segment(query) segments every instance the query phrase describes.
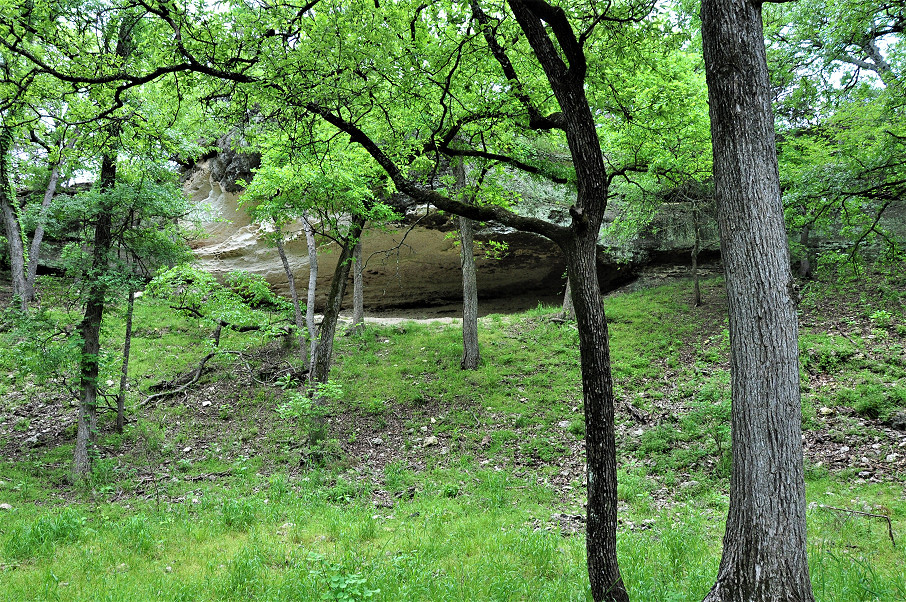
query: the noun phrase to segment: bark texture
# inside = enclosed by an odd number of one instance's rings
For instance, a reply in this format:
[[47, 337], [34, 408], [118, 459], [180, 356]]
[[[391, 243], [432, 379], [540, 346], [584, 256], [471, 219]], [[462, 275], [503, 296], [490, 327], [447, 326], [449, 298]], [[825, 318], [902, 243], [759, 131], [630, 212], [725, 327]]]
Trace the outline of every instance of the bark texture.
[[306, 238], [306, 242], [309, 259], [309, 279], [307, 291], [306, 322], [306, 326], [310, 343], [308, 365], [310, 370], [314, 363], [317, 349], [317, 328], [315, 324], [315, 304], [316, 286], [318, 274], [318, 266], [317, 247], [313, 229], [306, 216], [303, 214], [302, 224]]
[[125, 421], [125, 395], [128, 378], [128, 370], [131, 351], [135, 294], [134, 288], [130, 288], [128, 299], [128, 303], [126, 319], [123, 358], [117, 403], [116, 431], [122, 434]]
[[340, 254], [331, 285], [321, 325], [319, 329], [318, 344], [311, 370], [311, 380], [315, 383], [324, 383], [328, 382], [332, 358], [332, 351], [337, 322], [350, 270], [352, 266], [355, 245], [360, 237], [366, 220], [359, 216], [354, 216]]
[[19, 302], [24, 312], [27, 308], [24, 247], [20, 228], [15, 209], [15, 196], [12, 189], [10, 167], [13, 138], [13, 133], [11, 127], [3, 126], [0, 130], [0, 208], [10, 259], [13, 298]]
[[305, 342], [305, 331], [300, 304], [295, 283], [295, 279], [286, 255], [282, 239], [282, 234], [278, 225], [276, 232], [276, 245], [287, 279], [294, 311], [294, 320], [299, 333], [299, 345], [300, 355], [304, 365], [307, 358]]
[[474, 370], [478, 368], [480, 361], [480, 351], [478, 337], [478, 293], [476, 267], [474, 256], [474, 243], [473, 236], [474, 226], [472, 220], [464, 217], [458, 217], [461, 248], [461, 261], [463, 288], [463, 352], [461, 362], [461, 370]]
[[733, 466], [730, 487], [730, 505], [721, 563], [715, 585], [705, 599], [709, 602], [805, 602], [813, 600], [806, 556], [806, 531], [796, 313], [780, 192], [760, 3], [735, 0], [703, 0], [701, 13], [703, 42], [710, 106], [718, 216], [729, 306], [731, 359]]
[[562, 307], [561, 317], [565, 320], [574, 321], [576, 317], [572, 297], [571, 286], [567, 277], [567, 280]]
[[[106, 282], [103, 276], [106, 269], [112, 244], [112, 207], [103, 207], [97, 214], [95, 226], [91, 268], [88, 276], [88, 290], [84, 316], [79, 328], [82, 339], [80, 366], [80, 401], [73, 470], [76, 479], [90, 473], [92, 461], [92, 450], [97, 438], [97, 393], [99, 369], [100, 331], [105, 306]], [[115, 185], [116, 171], [116, 157], [106, 154], [102, 160], [100, 184], [102, 190], [109, 190]]]
[[353, 308], [352, 323], [350, 327], [350, 332], [355, 332], [364, 328], [364, 298], [363, 275], [364, 264], [363, 263], [363, 246], [362, 237], [360, 236], [354, 250], [353, 281]]
[[[54, 197], [60, 176], [62, 156], [60, 160], [53, 164], [41, 206], [40, 218], [36, 227], [29, 249], [27, 272], [25, 282], [25, 300], [30, 303], [36, 301], [35, 283], [39, 261], [41, 245], [43, 241], [44, 231], [44, 225], [49, 207]], [[67, 146], [71, 147], [72, 143]]]
[[799, 268], [799, 275], [803, 278], [811, 278], [813, 275], [812, 267], [809, 255], [810, 255], [809, 243], [810, 231], [810, 225], [805, 223], [800, 232], [800, 243], [802, 256], [801, 256]]
[[[577, 195], [575, 205], [569, 209], [572, 219], [568, 236], [558, 239], [565, 253], [579, 335], [586, 432], [587, 476], [587, 561], [592, 595], [595, 601], [628, 602], [629, 597], [622, 580], [616, 554], [617, 506], [616, 452], [614, 421], [614, 395], [609, 353], [608, 332], [596, 266], [597, 240], [607, 203], [609, 182], [597, 131], [584, 88], [587, 65], [583, 51], [562, 8], [552, 6], [545, 2], [508, 0], [512, 9], [547, 77], [562, 112], [562, 123], [576, 172]], [[557, 41], [555, 45], [545, 24], [553, 31]]]
[[[458, 221], [460, 240], [462, 283], [463, 287], [463, 352], [461, 360], [461, 370], [476, 370], [480, 362], [480, 351], [478, 337], [478, 292], [476, 267], [474, 255], [474, 226], [473, 221], [465, 217], [459, 216]], [[464, 201], [468, 201], [462, 193], [466, 187], [466, 178], [465, 167], [461, 159], [453, 163], [453, 169], [456, 180], [456, 189], [461, 192]]]

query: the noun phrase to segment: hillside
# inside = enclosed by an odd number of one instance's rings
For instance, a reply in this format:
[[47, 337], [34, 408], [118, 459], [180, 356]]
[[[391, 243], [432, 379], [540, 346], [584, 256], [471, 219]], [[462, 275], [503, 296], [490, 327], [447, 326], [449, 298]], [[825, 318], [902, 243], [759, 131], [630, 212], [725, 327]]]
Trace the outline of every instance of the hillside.
[[[317, 600], [572, 600], [585, 598], [583, 423], [576, 328], [552, 319], [559, 309], [542, 307], [515, 315], [493, 314], [481, 319], [482, 366], [476, 372], [459, 371], [460, 333], [449, 321], [371, 323], [363, 333], [338, 338], [334, 382], [322, 407], [296, 393], [295, 353], [281, 341], [233, 332], [222, 343], [225, 349], [193, 387], [137, 409], [153, 387], [167, 389], [198, 364], [208, 332], [172, 314], [164, 303], [142, 297], [137, 306], [128, 423], [122, 436], [112, 432], [112, 413], [102, 414], [99, 456], [89, 483], [69, 484], [75, 410], [63, 391], [17, 370], [13, 331], [5, 330], [0, 365], [0, 599]], [[674, 278], [659, 286], [614, 294], [606, 299], [618, 400], [621, 567], [634, 600], [700, 600], [711, 585], [718, 564], [730, 469], [728, 342], [722, 280], [706, 280], [703, 307], [691, 307], [689, 281]], [[887, 273], [806, 285], [800, 305], [804, 426], [812, 578], [818, 600], [906, 600], [906, 279]], [[108, 346], [122, 345], [123, 315], [114, 314], [104, 327]]]

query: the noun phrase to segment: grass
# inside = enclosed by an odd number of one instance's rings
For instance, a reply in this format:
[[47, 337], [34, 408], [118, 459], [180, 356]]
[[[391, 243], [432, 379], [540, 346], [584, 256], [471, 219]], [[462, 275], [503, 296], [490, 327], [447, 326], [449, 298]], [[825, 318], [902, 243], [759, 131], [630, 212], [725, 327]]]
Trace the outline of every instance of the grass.
[[[222, 344], [247, 351], [246, 365], [227, 356], [183, 398], [171, 399], [133, 417], [124, 435], [117, 435], [102, 421], [101, 455], [91, 479], [76, 486], [66, 484], [72, 441], [18, 450], [15, 459], [0, 460], [0, 501], [13, 507], [0, 513], [0, 600], [585, 600], [587, 594], [583, 529], [567, 517], [584, 514], [583, 423], [576, 328], [548, 320], [558, 309], [539, 308], [519, 316], [489, 316], [481, 326], [482, 364], [476, 372], [459, 371], [460, 337], [455, 328], [422, 324], [376, 327], [338, 341], [332, 401], [317, 409], [293, 403], [292, 383], [258, 384], [259, 374], [284, 356], [279, 344], [232, 334]], [[706, 308], [690, 308], [686, 282], [606, 299], [618, 396], [620, 563], [633, 600], [701, 600], [713, 581], [719, 560], [729, 476], [729, 382], [721, 281], [705, 282]], [[901, 289], [849, 286], [808, 290], [802, 317], [804, 413], [807, 438], [882, 458], [898, 449], [881, 431], [883, 420], [904, 407]], [[843, 466], [807, 460], [809, 553], [816, 598], [823, 601], [906, 600], [906, 518], [902, 473], [872, 482], [858, 462]], [[164, 305], [144, 298], [137, 306], [132, 406], [151, 383], [176, 376], [203, 356], [204, 328], [168, 316]], [[8, 425], [0, 437], [20, 437], [43, 424], [37, 413], [9, 421], [10, 411], [33, 402], [15, 395], [1, 412]], [[898, 548], [892, 547], [885, 523], [832, 508], [891, 515]], [[114, 312], [105, 328], [108, 347], [117, 348], [122, 316]], [[309, 419], [327, 421], [315, 463]], [[4, 380], [12, 391], [22, 390], [29, 377], [15, 373]], [[628, 402], [648, 419], [639, 425], [623, 406]], [[9, 363], [0, 365], [0, 376], [15, 372]]]

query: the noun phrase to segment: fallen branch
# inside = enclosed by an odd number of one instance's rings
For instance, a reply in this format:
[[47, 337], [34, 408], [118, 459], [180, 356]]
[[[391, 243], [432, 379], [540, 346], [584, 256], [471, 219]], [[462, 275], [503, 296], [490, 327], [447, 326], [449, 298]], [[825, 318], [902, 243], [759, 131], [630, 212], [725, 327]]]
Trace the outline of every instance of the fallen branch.
[[183, 392], [199, 380], [206, 363], [217, 354], [222, 352], [215, 351], [210, 353], [202, 359], [192, 378], [186, 383], [174, 390], [157, 393], [150, 396], [138, 405], [139, 409], [144, 407], [153, 401], [171, 396]]
[[887, 523], [889, 536], [893, 547], [896, 548], [892, 526], [891, 518], [886, 515], [865, 512], [845, 509], [822, 504], [819, 504], [818, 507], [824, 509], [832, 510], [838, 512], [845, 513], [867, 517], [884, 519]]

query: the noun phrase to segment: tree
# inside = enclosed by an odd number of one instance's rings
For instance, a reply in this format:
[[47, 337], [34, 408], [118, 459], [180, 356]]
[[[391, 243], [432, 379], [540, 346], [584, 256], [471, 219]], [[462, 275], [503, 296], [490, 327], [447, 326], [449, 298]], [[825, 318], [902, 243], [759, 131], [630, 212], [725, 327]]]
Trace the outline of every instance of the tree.
[[[312, 2], [301, 6], [277, 5], [264, 9], [242, 3], [199, 20], [195, 12], [174, 5], [144, 4], [158, 27], [155, 67], [125, 64], [113, 78], [123, 86], [138, 86], [166, 73], [197, 72], [229, 81], [231, 95], [265, 107], [280, 104], [283, 123], [297, 125], [292, 138], [306, 138], [312, 131], [309, 118], [314, 115], [333, 127], [324, 142], [336, 145], [339, 131], [366, 151], [400, 192], [415, 200], [473, 220], [497, 223], [548, 237], [564, 250], [579, 331], [588, 465], [588, 567], [594, 600], [628, 600], [616, 558], [617, 503], [613, 381], [610, 369], [607, 327], [597, 273], [598, 236], [613, 181], [630, 173], [650, 169], [645, 147], [624, 153], [604, 152], [608, 124], [634, 120], [635, 107], [591, 101], [596, 89], [614, 89], [658, 61], [637, 62], [637, 41], [667, 39], [674, 26], [667, 20], [641, 25], [653, 6], [648, 1], [606, 5], [585, 2], [559, 6], [540, 0], [426, 4], [418, 2], [374, 3], [361, 0], [349, 3]], [[558, 182], [574, 184], [576, 192], [566, 227], [522, 215], [498, 204], [466, 204], [436, 179], [438, 166], [457, 157], [490, 161]], [[527, 141], [548, 137], [566, 145], [571, 161], [549, 161], [532, 153]], [[347, 274], [335, 274], [332, 290], [341, 294]], [[648, 107], [663, 112], [673, 99], [653, 100]], [[76, 78], [87, 84], [103, 83], [81, 71]], [[40, 62], [38, 68], [57, 72], [71, 69]], [[333, 334], [322, 328], [321, 343], [331, 342]], [[348, 266], [345, 249], [339, 264]], [[608, 62], [588, 58], [608, 56]]]
[[709, 94], [714, 162], [714, 180], [729, 309], [732, 409], [732, 467], [729, 510], [722, 558], [716, 582], [705, 600], [709, 602], [807, 601], [813, 599], [806, 555], [806, 511], [802, 448], [796, 303], [787, 247], [774, 138], [774, 127], [760, 1], [703, 0], [701, 10], [703, 49]]
[[[472, 220], [465, 217], [459, 217], [458, 222], [460, 237], [460, 248], [463, 290], [463, 353], [460, 365], [463, 370], [477, 370], [480, 360], [480, 352], [478, 338], [478, 297], [476, 268], [474, 254], [474, 226]], [[460, 157], [454, 164], [455, 186], [465, 201], [466, 177], [466, 172], [464, 163]]]

